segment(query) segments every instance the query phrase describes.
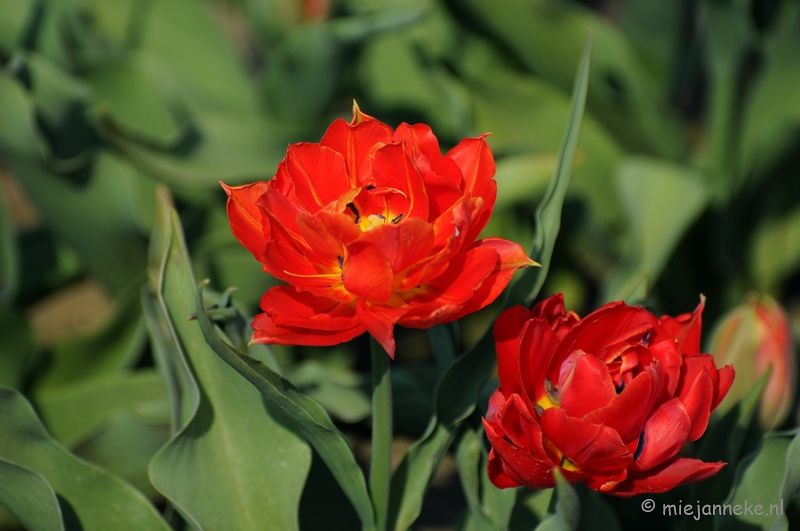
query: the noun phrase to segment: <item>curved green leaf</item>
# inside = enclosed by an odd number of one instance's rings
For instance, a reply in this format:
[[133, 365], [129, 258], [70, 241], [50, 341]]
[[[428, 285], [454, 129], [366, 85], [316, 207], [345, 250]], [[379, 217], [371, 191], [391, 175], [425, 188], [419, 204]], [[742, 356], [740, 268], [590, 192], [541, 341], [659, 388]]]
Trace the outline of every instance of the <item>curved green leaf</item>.
[[311, 459], [310, 449], [292, 427], [288, 427], [283, 413], [277, 408], [265, 403], [256, 391], [209, 348], [196, 322], [187, 319], [195, 310], [195, 284], [179, 221], [175, 212], [169, 206], [162, 191], [157, 220], [151, 244], [151, 266], [158, 264], [144, 298], [158, 363], [177, 402], [176, 413], [178, 431], [150, 462], [149, 473], [151, 482], [192, 525], [201, 530], [230, 529], [258, 531], [268, 522], [277, 529], [298, 529], [297, 510]]
[[786, 513], [798, 491], [800, 471], [800, 463], [797, 459], [800, 448], [800, 430], [790, 432], [766, 434], [758, 451], [741, 462], [737, 470], [735, 485], [730, 495], [724, 504], [732, 506], [733, 513], [715, 517], [715, 528], [734, 531], [740, 530], [789, 531], [789, 523]]
[[296, 389], [293, 384], [258, 360], [229, 345], [220, 338], [207, 316], [202, 301], [202, 283], [196, 297], [196, 311], [201, 330], [208, 344], [220, 358], [248, 380], [270, 403], [279, 408], [294, 422], [298, 429], [319, 454], [325, 462], [356, 510], [365, 529], [375, 529], [373, 508], [367, 489], [365, 479], [356, 461], [347, 439], [334, 425], [325, 411], [319, 404]]
[[3, 428], [0, 432], [0, 458], [36, 472], [48, 481], [60, 499], [65, 519], [76, 519], [83, 531], [158, 531], [170, 531], [169, 527], [143, 495], [118, 478], [77, 458], [68, 452], [48, 435], [29, 403], [17, 391], [0, 386], [0, 424]]
[[0, 504], [9, 509], [22, 524], [30, 531], [64, 531], [61, 512], [55, 492], [45, 478], [30, 470], [0, 458]]
[[553, 472], [556, 480], [556, 487], [557, 501], [555, 506], [555, 510], [536, 527], [534, 531], [575, 531], [578, 527], [581, 511], [580, 500], [574, 489], [556, 468]]

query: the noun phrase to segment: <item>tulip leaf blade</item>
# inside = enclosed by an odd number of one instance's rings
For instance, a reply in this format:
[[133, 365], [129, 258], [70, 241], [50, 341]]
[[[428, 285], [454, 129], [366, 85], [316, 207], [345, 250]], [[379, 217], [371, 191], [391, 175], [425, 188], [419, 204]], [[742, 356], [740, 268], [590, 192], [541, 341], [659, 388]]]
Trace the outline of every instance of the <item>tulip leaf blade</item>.
[[151, 248], [151, 276], [145, 297], [150, 329], [154, 331], [154, 350], [161, 370], [179, 403], [173, 408], [179, 419], [173, 424], [177, 431], [150, 461], [149, 476], [152, 483], [194, 528], [258, 530], [267, 522], [286, 531], [298, 528], [297, 510], [311, 461], [311, 450], [303, 439], [286, 421], [280, 410], [262, 401], [262, 396], [209, 348], [197, 323], [186, 318], [195, 312], [195, 282], [179, 219], [171, 206], [166, 191], [159, 193], [159, 210]]
[[724, 504], [734, 507], [739, 505], [739, 510], [731, 514], [724, 514], [715, 518], [715, 529], [740, 530], [788, 531], [789, 527], [786, 511], [794, 498], [800, 485], [800, 473], [796, 459], [799, 451], [800, 430], [796, 429], [790, 432], [777, 432], [765, 434], [757, 451], [740, 462], [736, 472], [736, 479], [730, 494]]
[[531, 304], [540, 291], [548, 272], [556, 240], [560, 229], [563, 204], [571, 178], [573, 165], [585, 109], [588, 86], [592, 44], [592, 37], [590, 33], [580, 61], [572, 95], [572, 101], [568, 121], [558, 154], [555, 168], [547, 190], [536, 211], [536, 228], [531, 258], [540, 263], [541, 268], [529, 268], [517, 284], [511, 296], [511, 304]]
[[557, 499], [555, 505], [555, 510], [536, 527], [534, 531], [576, 531], [580, 520], [580, 515], [581, 511], [580, 500], [575, 490], [557, 469], [552, 470], [556, 480], [556, 489]]
[[476, 531], [502, 531], [508, 528], [512, 510], [517, 497], [517, 489], [499, 489], [492, 484], [488, 477], [486, 456], [483, 451], [478, 433], [473, 428], [465, 428], [455, 451], [462, 488], [466, 496], [470, 518]]
[[64, 531], [61, 512], [56, 495], [52, 487], [45, 478], [36, 472], [0, 458], [0, 503], [12, 512], [25, 528], [31, 531]]
[[365, 529], [374, 529], [374, 515], [364, 476], [361, 472], [346, 438], [335, 426], [326, 412], [317, 402], [303, 394], [291, 383], [259, 360], [231, 346], [220, 337], [206, 314], [202, 299], [202, 290], [206, 282], [200, 284], [196, 297], [196, 307], [197, 319], [206, 341], [217, 356], [235, 370], [254, 386], [267, 400], [283, 411], [286, 416], [294, 422], [298, 429], [323, 459], [356, 510]]
[[[150, 502], [138, 491], [112, 474], [85, 462], [71, 454], [48, 434], [31, 405], [18, 391], [0, 385], [0, 424], [3, 428], [0, 432], [0, 459], [30, 470], [40, 475], [52, 486], [65, 520], [77, 519], [83, 531], [103, 531], [111, 529], [122, 531], [170, 531], [169, 527]], [[46, 494], [46, 490], [40, 484], [39, 491]]]

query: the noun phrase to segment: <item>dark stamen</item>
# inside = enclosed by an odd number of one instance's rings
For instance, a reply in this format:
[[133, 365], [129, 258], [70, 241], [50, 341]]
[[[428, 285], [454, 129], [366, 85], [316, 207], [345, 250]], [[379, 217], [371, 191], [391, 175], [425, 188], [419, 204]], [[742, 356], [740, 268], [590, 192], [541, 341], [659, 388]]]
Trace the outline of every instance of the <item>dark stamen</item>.
[[392, 225], [393, 224], [397, 224], [403, 217], [403, 214], [399, 214], [398, 216], [391, 220]]
[[552, 403], [556, 405], [560, 405], [560, 400], [558, 392], [551, 380], [547, 378], [544, 385], [548, 397]]
[[641, 343], [645, 346], [649, 346], [651, 337], [651, 331], [647, 331], [644, 335], [641, 340]]
[[385, 220], [385, 217], [381, 214], [377, 214], [376, 216], [378, 219]]
[[357, 209], [353, 203], [349, 203], [346, 205], [351, 211], [355, 217], [355, 222], [356, 224], [360, 224], [360, 217], [359, 213]]
[[615, 386], [616, 392], [618, 394], [622, 393], [625, 388], [626, 387], [624, 383], [620, 383], [620, 385], [619, 386]]
[[544, 411], [545, 411], [543, 407], [538, 404], [534, 404], [534, 409], [537, 415], [539, 416], [543, 415]]
[[343, 266], [343, 257], [341, 256], [337, 256], [337, 259], [339, 267], [342, 268]]
[[641, 455], [643, 451], [645, 443], [645, 434], [644, 430], [640, 433], [638, 444], [633, 457], [634, 461], [638, 459]]
[[365, 188], [367, 191], [375, 189], [375, 185], [369, 184], [371, 185], [367, 185]]

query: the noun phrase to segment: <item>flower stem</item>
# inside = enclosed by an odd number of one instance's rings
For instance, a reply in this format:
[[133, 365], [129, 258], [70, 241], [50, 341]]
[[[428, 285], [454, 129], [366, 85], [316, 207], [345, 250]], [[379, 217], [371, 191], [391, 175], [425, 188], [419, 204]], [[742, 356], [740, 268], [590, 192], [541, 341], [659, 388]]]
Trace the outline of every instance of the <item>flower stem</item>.
[[390, 360], [389, 356], [375, 339], [371, 338], [372, 384], [373, 388], [372, 401], [373, 412], [372, 421], [372, 452], [369, 479], [370, 490], [375, 511], [378, 531], [386, 531], [389, 499], [389, 489], [391, 473], [392, 415], [392, 398]]

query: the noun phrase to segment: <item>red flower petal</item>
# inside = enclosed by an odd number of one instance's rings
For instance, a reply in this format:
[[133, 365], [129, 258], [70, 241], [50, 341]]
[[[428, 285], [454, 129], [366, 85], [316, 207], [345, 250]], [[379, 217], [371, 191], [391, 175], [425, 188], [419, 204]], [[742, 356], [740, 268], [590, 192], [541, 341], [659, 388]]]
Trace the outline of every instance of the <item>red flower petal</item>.
[[541, 426], [545, 436], [569, 459], [575, 463], [583, 470], [589, 472], [606, 472], [624, 469], [632, 462], [632, 455], [619, 436], [617, 432], [605, 426], [592, 424], [582, 419], [571, 417], [561, 408], [554, 407], [544, 411], [539, 420]]
[[493, 335], [495, 340], [498, 363], [498, 373], [500, 381], [500, 388], [505, 396], [510, 396], [514, 394], [523, 394], [520, 376], [520, 341], [522, 329], [530, 315], [530, 311], [522, 306], [516, 306], [503, 311], [498, 317], [493, 326]]
[[497, 238], [487, 238], [474, 243], [470, 249], [476, 249], [491, 248], [496, 250], [498, 257], [493, 272], [486, 278], [470, 300], [457, 314], [448, 319], [455, 320], [479, 310], [492, 303], [499, 296], [509, 283], [517, 269], [536, 264], [527, 255], [522, 247], [515, 243]]
[[294, 192], [299, 201], [309, 212], [313, 213], [329, 203], [338, 199], [340, 195], [351, 187], [346, 172], [345, 163], [341, 154], [328, 147], [310, 143], [300, 143], [289, 146], [286, 158], [282, 164], [285, 168], [294, 185]]
[[706, 430], [711, 411], [713, 399], [713, 382], [708, 372], [704, 371], [697, 376], [685, 395], [678, 397], [684, 406], [691, 421], [691, 430], [688, 440], [694, 441], [700, 438]]
[[368, 304], [365, 300], [360, 299], [356, 301], [356, 314], [372, 337], [381, 344], [384, 349], [393, 360], [395, 353], [395, 341], [393, 335], [394, 326], [402, 312], [402, 308], [393, 310]]
[[648, 420], [645, 426], [643, 446], [640, 455], [631, 465], [630, 470], [647, 470], [655, 467], [676, 455], [688, 440], [692, 425], [691, 420], [684, 406], [678, 399], [674, 398], [661, 405]]
[[626, 480], [607, 493], [622, 497], [630, 497], [638, 494], [649, 493], [658, 493], [665, 492], [678, 486], [706, 479], [718, 473], [726, 463], [722, 462], [707, 463], [696, 459], [682, 458], [674, 458], [655, 468], [641, 472], [630, 471]]
[[536, 458], [530, 454], [517, 448], [507, 441], [494, 429], [484, 421], [486, 432], [496, 457], [500, 459], [503, 463], [496, 463], [494, 473], [490, 468], [490, 473], [504, 476], [510, 479], [512, 483], [524, 484], [530, 488], [537, 489], [551, 488], [555, 484], [552, 472], [554, 465]]
[[701, 301], [693, 312], [682, 314], [676, 317], [662, 316], [659, 320], [661, 326], [668, 334], [677, 339], [678, 347], [681, 353], [692, 355], [701, 353], [700, 346], [702, 323], [702, 314], [705, 303], [705, 297], [701, 295]]
[[452, 159], [460, 169], [464, 180], [463, 191], [474, 197], [481, 197], [484, 201], [482, 213], [468, 234], [468, 240], [471, 241], [478, 236], [488, 222], [493, 211], [496, 198], [496, 183], [493, 178], [496, 172], [496, 168], [491, 151], [484, 137], [484, 136], [463, 140], [447, 153], [446, 157]]
[[358, 177], [361, 167], [369, 154], [376, 145], [391, 143], [393, 131], [388, 125], [362, 114], [362, 121], [351, 125], [341, 119], [334, 121], [328, 129], [321, 140], [320, 144], [331, 148], [343, 155], [350, 180], [350, 187], [358, 187]]
[[406, 218], [416, 217], [428, 221], [428, 201], [422, 177], [416, 168], [402, 144], [389, 144], [376, 150], [370, 161], [370, 170], [372, 179], [377, 187], [383, 187], [392, 188], [403, 192], [408, 202], [407, 210], [388, 212], [393, 218], [402, 213]]
[[239, 242], [249, 250], [256, 259], [260, 261], [266, 245], [266, 241], [261, 209], [257, 205], [258, 199], [267, 191], [269, 184], [265, 182], [258, 182], [248, 185], [231, 187], [220, 182], [228, 197], [226, 208], [232, 232]]
[[714, 398], [711, 409], [715, 410], [720, 403], [724, 398], [729, 390], [734, 380], [735, 372], [733, 365], [728, 365], [717, 371], [715, 382], [715, 391]]
[[358, 320], [352, 307], [326, 298], [316, 297], [310, 294], [296, 291], [291, 286], [279, 286], [270, 289], [262, 298], [261, 306], [265, 313], [257, 315], [252, 324], [254, 331], [253, 340], [260, 343], [290, 345], [325, 346], [333, 345], [348, 341], [364, 332], [365, 328]]
[[389, 261], [394, 273], [398, 273], [428, 256], [434, 245], [434, 233], [432, 225], [419, 218], [409, 218], [401, 221], [397, 224], [385, 224], [363, 234], [362, 240], [375, 244]]
[[[607, 406], [617, 395], [616, 391], [606, 364], [594, 356], [584, 354], [579, 357], [570, 371], [563, 371], [558, 382], [558, 390], [560, 397], [561, 406], [569, 416], [581, 418], [593, 411]], [[562, 365], [562, 369], [565, 367], [566, 363]]]
[[547, 370], [551, 363], [553, 355], [558, 345], [557, 337], [550, 328], [546, 321], [538, 319], [530, 319], [522, 329], [519, 350], [519, 370], [525, 397], [526, 396], [533, 405], [546, 394], [545, 387], [545, 380], [547, 376]]
[[603, 424], [613, 429], [619, 433], [623, 441], [628, 441], [638, 436], [643, 429], [661, 389], [662, 381], [654, 369], [644, 371], [635, 377], [625, 388], [621, 393], [617, 395], [604, 407], [591, 412], [585, 417], [587, 421], [596, 424]]
[[414, 328], [426, 328], [450, 318], [470, 300], [486, 278], [491, 274], [497, 261], [497, 252], [490, 248], [474, 248], [457, 255], [451, 261], [447, 270], [436, 278], [418, 288], [414, 288], [399, 294], [402, 299], [410, 308], [398, 324]]
[[376, 245], [368, 242], [357, 241], [348, 246], [342, 269], [344, 285], [347, 290], [355, 296], [380, 302], [388, 301], [392, 293], [392, 281], [393, 273], [391, 264]]

